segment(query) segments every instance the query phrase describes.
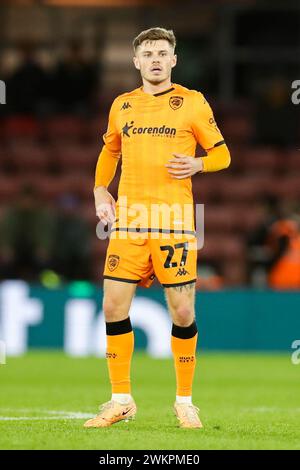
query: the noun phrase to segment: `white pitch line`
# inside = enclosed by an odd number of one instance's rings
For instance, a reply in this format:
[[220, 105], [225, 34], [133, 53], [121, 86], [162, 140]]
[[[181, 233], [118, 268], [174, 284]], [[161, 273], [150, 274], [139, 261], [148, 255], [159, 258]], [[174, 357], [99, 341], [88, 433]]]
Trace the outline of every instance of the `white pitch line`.
[[[93, 417], [93, 415], [89, 413], [73, 412], [66, 412], [60, 411], [54, 412], [56, 411], [47, 410], [49, 411], [44, 411], [44, 413], [53, 415], [55, 416], [0, 416], [0, 421], [22, 421], [27, 420], [25, 421], [38, 420], [61, 420], [65, 419], [69, 420], [76, 419], [87, 419]], [[16, 413], [16, 410], [13, 411]], [[30, 410], [31, 412], [34, 410]]]

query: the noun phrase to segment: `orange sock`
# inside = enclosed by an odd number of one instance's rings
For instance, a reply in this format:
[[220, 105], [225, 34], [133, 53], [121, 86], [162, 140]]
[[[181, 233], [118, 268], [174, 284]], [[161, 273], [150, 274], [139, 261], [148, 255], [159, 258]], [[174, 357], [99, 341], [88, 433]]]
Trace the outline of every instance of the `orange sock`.
[[134, 348], [134, 336], [129, 316], [127, 319], [116, 322], [107, 322], [106, 325], [107, 342], [106, 355], [109, 374], [112, 389], [112, 393], [131, 394], [130, 372], [131, 360]]
[[194, 321], [189, 327], [181, 327], [174, 324], [172, 328], [171, 345], [174, 361], [176, 376], [176, 396], [192, 396], [192, 387], [196, 363], [196, 352], [197, 338], [198, 336], [196, 322]]

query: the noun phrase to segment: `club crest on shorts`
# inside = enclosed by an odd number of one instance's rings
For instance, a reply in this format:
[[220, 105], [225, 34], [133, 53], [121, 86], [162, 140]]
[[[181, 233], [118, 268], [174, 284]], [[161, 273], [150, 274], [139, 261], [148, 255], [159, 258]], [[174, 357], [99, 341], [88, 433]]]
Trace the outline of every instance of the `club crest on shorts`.
[[172, 109], [175, 110], [181, 107], [183, 103], [183, 97], [177, 96], [171, 96], [169, 100], [169, 104]]
[[117, 267], [119, 264], [120, 257], [117, 255], [109, 255], [107, 263], [108, 267], [108, 268], [110, 271], [114, 271]]

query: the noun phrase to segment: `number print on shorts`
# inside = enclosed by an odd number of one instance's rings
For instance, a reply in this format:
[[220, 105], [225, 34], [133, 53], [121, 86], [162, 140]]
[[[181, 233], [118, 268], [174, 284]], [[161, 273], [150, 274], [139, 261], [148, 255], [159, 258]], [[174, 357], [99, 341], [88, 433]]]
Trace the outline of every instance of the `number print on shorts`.
[[164, 264], [165, 269], [166, 268], [177, 267], [178, 263], [173, 261], [172, 263], [172, 259], [175, 252], [175, 249], [179, 249], [181, 248], [183, 249], [181, 258], [180, 262], [180, 266], [184, 266], [186, 263], [187, 256], [188, 252], [188, 242], [183, 242], [185, 243], [178, 243], [174, 245], [174, 249], [172, 245], [165, 245], [160, 247], [161, 252], [162, 251], [168, 251], [168, 254]]

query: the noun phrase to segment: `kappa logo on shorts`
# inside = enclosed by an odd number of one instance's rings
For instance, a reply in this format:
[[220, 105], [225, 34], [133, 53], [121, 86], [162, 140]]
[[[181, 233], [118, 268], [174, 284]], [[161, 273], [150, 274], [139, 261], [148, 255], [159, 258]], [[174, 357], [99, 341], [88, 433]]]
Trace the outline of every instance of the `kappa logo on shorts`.
[[186, 270], [184, 269], [186, 268], [179, 268], [178, 272], [177, 272], [175, 277], [180, 276], [184, 276], [190, 273]]
[[175, 110], [179, 109], [182, 106], [183, 102], [183, 97], [177, 96], [171, 96], [169, 100], [169, 104], [172, 109]]
[[110, 271], [114, 271], [117, 267], [119, 263], [120, 259], [121, 258], [117, 255], [109, 255], [107, 263], [108, 267], [108, 268]]

